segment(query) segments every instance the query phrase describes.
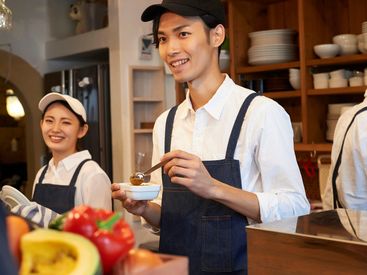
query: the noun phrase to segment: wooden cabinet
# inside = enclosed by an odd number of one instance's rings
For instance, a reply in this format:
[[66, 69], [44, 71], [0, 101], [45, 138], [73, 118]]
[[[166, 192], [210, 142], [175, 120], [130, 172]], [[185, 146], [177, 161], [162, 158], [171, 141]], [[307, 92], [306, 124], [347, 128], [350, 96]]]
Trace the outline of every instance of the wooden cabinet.
[[[227, 0], [226, 4], [228, 16], [228, 31], [230, 43], [230, 55], [231, 59], [230, 72], [231, 76], [239, 85], [245, 77], [257, 79], [265, 78], [270, 75], [288, 75], [289, 68], [300, 68], [301, 85], [299, 90], [288, 89], [283, 91], [270, 92], [264, 91], [264, 95], [274, 99], [281, 104], [290, 115], [292, 122], [302, 121], [303, 131], [303, 141], [295, 144], [296, 151], [331, 152], [331, 143], [326, 140], [326, 124], [328, 103], [359, 102], [363, 100], [363, 96], [366, 86], [338, 88], [314, 89], [312, 74], [318, 72], [327, 72], [342, 68], [352, 70], [363, 70], [367, 65], [367, 54], [345, 55], [327, 59], [320, 59], [313, 53], [313, 45], [332, 42], [332, 36], [345, 33], [360, 34], [362, 30], [362, 22], [367, 21], [367, 0], [361, 0], [260, 0]], [[248, 34], [251, 32], [271, 29], [292, 29], [298, 32], [297, 42], [299, 50], [299, 58], [291, 62], [267, 65], [251, 66], [248, 62], [248, 50], [251, 46]]]
[[144, 170], [150, 167], [152, 154], [152, 136], [153, 126], [156, 119], [164, 110], [165, 105], [164, 102], [164, 76], [165, 78], [163, 66], [130, 66], [131, 99], [132, 101], [131, 105], [132, 111], [131, 115], [133, 122], [132, 128], [133, 138], [132, 158], [134, 170]]

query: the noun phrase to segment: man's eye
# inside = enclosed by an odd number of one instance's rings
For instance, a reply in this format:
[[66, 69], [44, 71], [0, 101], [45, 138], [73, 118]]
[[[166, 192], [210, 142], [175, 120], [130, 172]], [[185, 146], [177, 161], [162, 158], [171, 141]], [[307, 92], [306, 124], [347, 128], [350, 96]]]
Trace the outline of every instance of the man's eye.
[[158, 43], [162, 43], [166, 41], [166, 38], [164, 37], [158, 37]]
[[180, 35], [182, 37], [186, 37], [190, 35], [190, 33], [188, 32], [181, 32]]

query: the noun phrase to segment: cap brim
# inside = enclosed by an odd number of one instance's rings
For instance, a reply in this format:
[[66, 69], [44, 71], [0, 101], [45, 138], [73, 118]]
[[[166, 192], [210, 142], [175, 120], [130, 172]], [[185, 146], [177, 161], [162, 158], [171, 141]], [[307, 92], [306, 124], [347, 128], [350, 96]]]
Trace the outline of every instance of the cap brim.
[[151, 5], [145, 9], [141, 16], [141, 20], [144, 22], [147, 22], [152, 20], [158, 17], [162, 14], [167, 11], [173, 12], [183, 16], [199, 16], [204, 14], [207, 12], [201, 12], [196, 8], [192, 8], [185, 5], [181, 5], [176, 3], [167, 3], [163, 5], [159, 4]]

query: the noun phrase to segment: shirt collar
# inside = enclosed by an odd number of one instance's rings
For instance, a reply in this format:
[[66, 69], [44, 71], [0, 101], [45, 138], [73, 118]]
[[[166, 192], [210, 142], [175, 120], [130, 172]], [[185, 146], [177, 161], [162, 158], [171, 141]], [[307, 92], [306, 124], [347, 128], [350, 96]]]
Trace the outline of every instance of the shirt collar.
[[[231, 88], [234, 83], [226, 73], [226, 75], [224, 80], [211, 99], [202, 107], [204, 109], [215, 119], [219, 120], [224, 107], [226, 101], [230, 94]], [[187, 117], [190, 112], [192, 113], [194, 112], [188, 91], [186, 94], [186, 98], [181, 107], [183, 111], [182, 110], [180, 118], [183, 119]]]
[[[60, 165], [64, 166], [65, 170], [69, 171], [79, 164], [81, 161], [82, 160], [91, 158], [91, 156], [88, 150], [82, 150], [84, 151], [77, 152], [63, 159], [59, 162], [58, 166]], [[53, 158], [52, 158], [49, 163], [50, 165], [54, 167], [54, 165]]]

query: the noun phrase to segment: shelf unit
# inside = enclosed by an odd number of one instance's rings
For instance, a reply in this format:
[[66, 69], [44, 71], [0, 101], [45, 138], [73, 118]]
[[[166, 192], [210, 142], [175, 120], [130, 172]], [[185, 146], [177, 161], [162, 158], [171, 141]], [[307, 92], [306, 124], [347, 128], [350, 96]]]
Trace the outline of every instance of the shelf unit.
[[[363, 100], [363, 96], [366, 86], [355, 87], [320, 89], [313, 89], [312, 73], [320, 71], [330, 71], [342, 68], [363, 70], [367, 65], [367, 54], [349, 55], [326, 59], [318, 59], [313, 50], [313, 45], [325, 43], [332, 43], [332, 37], [338, 34], [347, 33], [360, 34], [362, 30], [362, 22], [367, 21], [367, 0], [327, 0], [321, 1], [315, 0], [225, 0], [228, 17], [228, 31], [230, 43], [230, 75], [237, 83], [241, 84], [241, 78], [251, 76], [260, 78], [266, 75], [277, 73], [287, 74], [289, 68], [300, 68], [301, 88], [296, 90], [269, 92], [264, 91], [264, 95], [272, 98], [282, 105], [289, 114], [293, 122], [301, 121], [303, 126], [303, 138], [301, 143], [295, 143], [295, 152], [330, 152], [332, 144], [326, 140], [325, 135], [326, 131], [327, 105], [331, 103], [350, 102], [359, 102]], [[271, 29], [292, 29], [297, 31], [298, 35], [299, 59], [294, 61], [285, 63], [255, 66], [248, 65], [248, 50], [251, 46], [248, 34], [252, 32]]]
[[[164, 68], [161, 66], [130, 66], [130, 79], [129, 83], [131, 83], [130, 91], [131, 105], [131, 115], [133, 123], [131, 132], [133, 136], [132, 137], [133, 145], [131, 149], [132, 159], [132, 165], [135, 171], [147, 170], [151, 166], [152, 148], [152, 128], [153, 124], [157, 118], [164, 110], [165, 105], [164, 86]], [[138, 154], [144, 153], [142, 161], [138, 163]], [[141, 123], [149, 123], [148, 127], [144, 127]]]

